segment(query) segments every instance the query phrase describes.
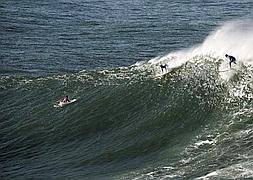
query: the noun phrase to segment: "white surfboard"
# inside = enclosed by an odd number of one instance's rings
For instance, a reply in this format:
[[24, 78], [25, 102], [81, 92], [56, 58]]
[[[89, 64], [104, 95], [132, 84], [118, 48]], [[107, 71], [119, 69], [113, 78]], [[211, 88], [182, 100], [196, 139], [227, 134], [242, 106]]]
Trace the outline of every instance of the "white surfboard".
[[71, 100], [69, 101], [71, 102], [65, 102], [61, 101], [57, 104], [53, 106], [55, 107], [63, 107], [67, 105], [71, 104], [77, 101], [77, 99], [73, 99]]

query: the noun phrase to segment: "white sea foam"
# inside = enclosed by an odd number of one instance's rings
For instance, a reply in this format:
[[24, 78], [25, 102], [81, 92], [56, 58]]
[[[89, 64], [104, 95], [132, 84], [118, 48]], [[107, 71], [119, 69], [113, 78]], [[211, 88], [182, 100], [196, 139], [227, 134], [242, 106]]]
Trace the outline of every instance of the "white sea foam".
[[156, 67], [157, 72], [159, 72], [159, 64], [168, 64], [169, 68], [173, 69], [181, 66], [189, 61], [194, 61], [193, 57], [200, 56], [209, 56], [213, 57], [217, 61], [222, 61], [219, 68], [221, 77], [224, 79], [230, 79], [236, 72], [240, 66], [233, 66], [237, 68], [231, 71], [228, 65], [228, 61], [225, 57], [225, 53], [236, 57], [238, 64], [253, 65], [253, 52], [252, 48], [253, 40], [253, 20], [238, 20], [225, 23], [212, 32], [207, 37], [202, 44], [186, 49], [181, 50], [174, 52], [169, 53], [169, 54], [162, 57], [157, 57], [150, 60], [147, 62]]
[[216, 142], [216, 140], [211, 140], [213, 141], [207, 140], [203, 140], [205, 141], [200, 141], [195, 143], [196, 146], [200, 146], [206, 144], [215, 144]]
[[232, 165], [228, 167], [221, 169], [219, 169], [204, 176], [195, 179], [203, 180], [210, 179], [210, 178], [214, 179], [240, 179], [251, 178], [253, 177], [252, 162], [244, 162], [246, 163], [241, 163]]

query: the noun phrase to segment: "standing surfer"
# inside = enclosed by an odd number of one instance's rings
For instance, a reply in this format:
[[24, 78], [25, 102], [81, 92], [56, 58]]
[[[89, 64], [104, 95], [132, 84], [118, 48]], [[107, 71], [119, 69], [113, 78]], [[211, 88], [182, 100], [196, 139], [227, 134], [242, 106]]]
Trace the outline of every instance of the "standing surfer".
[[226, 54], [225, 57], [228, 58], [229, 58], [230, 62], [229, 60], [229, 65], [231, 69], [231, 65], [232, 63], [236, 64], [236, 58], [233, 56]]
[[166, 64], [162, 65], [161, 63], [160, 67], [163, 73], [163, 71], [164, 69], [166, 73], [167, 70], [167, 66], [169, 65]]

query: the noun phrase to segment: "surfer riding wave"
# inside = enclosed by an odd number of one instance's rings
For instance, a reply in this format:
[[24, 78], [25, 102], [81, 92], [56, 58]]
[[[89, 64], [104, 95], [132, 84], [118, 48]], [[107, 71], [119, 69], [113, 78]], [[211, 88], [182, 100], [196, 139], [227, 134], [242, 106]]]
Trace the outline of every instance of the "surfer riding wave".
[[230, 60], [229, 63], [230, 69], [231, 67], [232, 62], [233, 63], [236, 64], [236, 58], [233, 56], [227, 54], [224, 56]]

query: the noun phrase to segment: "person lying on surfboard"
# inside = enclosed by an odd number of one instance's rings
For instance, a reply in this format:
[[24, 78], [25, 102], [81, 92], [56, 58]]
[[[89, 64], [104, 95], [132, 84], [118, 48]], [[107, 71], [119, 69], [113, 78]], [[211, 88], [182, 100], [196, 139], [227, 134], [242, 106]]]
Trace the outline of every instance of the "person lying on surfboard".
[[70, 102], [68, 95], [66, 95], [63, 100], [62, 102], [64, 103], [69, 102]]
[[231, 65], [232, 63], [236, 64], [236, 58], [233, 56], [226, 54], [225, 56], [227, 59], [228, 57], [230, 61], [229, 64], [229, 65], [231, 69]]

